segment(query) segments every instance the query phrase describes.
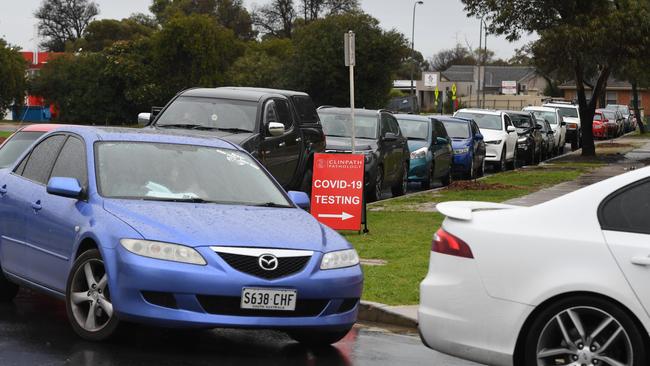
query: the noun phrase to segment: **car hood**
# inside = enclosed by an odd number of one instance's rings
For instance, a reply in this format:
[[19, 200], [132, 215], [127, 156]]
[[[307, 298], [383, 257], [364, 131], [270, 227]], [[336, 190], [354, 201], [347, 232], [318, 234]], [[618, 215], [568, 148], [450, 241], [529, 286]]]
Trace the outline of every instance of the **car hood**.
[[579, 118], [571, 117], [564, 117], [564, 121], [567, 123], [573, 123], [580, 124], [580, 120]]
[[144, 239], [158, 241], [176, 243], [194, 247], [205, 246], [243, 246], [284, 249], [296, 249], [324, 251], [327, 245], [324, 229], [313, 217], [303, 210], [295, 208], [277, 208], [169, 202], [123, 200], [118, 199], [106, 199], [103, 208], [130, 226], [142, 235]]
[[483, 136], [485, 141], [489, 141], [502, 140], [506, 138], [507, 134], [506, 132], [500, 130], [480, 129], [480, 131]]
[[243, 142], [250, 139], [256, 133], [252, 132], [241, 132], [235, 133], [227, 131], [209, 130], [192, 130], [177, 128], [159, 128], [154, 126], [153, 128], [159, 131], [170, 131], [177, 132], [184, 135], [190, 136], [205, 137], [209, 137], [218, 138], [232, 143], [238, 145], [242, 145]]
[[[351, 138], [347, 137], [335, 137], [327, 136], [326, 139], [327, 144], [325, 149], [329, 150], [350, 151], [351, 149]], [[356, 150], [372, 150], [372, 140], [357, 138], [355, 140], [355, 146]]]
[[426, 147], [428, 146], [428, 142], [425, 140], [408, 140], [408, 143], [409, 151], [412, 152], [424, 147]]

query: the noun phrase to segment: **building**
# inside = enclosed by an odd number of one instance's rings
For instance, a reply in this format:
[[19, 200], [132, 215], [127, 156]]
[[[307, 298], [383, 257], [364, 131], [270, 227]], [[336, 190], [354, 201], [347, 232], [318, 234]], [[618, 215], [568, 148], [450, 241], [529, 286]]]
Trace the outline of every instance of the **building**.
[[[626, 81], [621, 81], [614, 78], [610, 78], [607, 84], [605, 96], [605, 105], [601, 105], [603, 100], [599, 101], [599, 107], [604, 107], [608, 104], [618, 104], [631, 106], [633, 97], [632, 92], [632, 85]], [[564, 84], [559, 87], [564, 93], [564, 98], [568, 100], [573, 100], [577, 99], [577, 88], [575, 82], [573, 81]], [[650, 110], [650, 90], [639, 88], [639, 107], [643, 110]], [[586, 92], [588, 96], [591, 94], [591, 88], [586, 85]]]
[[[23, 108], [19, 109], [14, 108], [12, 115], [14, 120], [37, 122], [49, 121], [56, 116], [56, 107], [46, 104], [42, 97], [33, 95], [27, 95]], [[46, 64], [52, 59], [62, 53], [36, 52], [21, 52], [22, 56], [28, 64], [27, 69], [27, 76], [31, 78], [35, 77]]]
[[[483, 106], [487, 108], [504, 109], [520, 108], [540, 102], [549, 82], [537, 72], [536, 68], [529, 66], [489, 66], [483, 67], [468, 65], [454, 65], [446, 70], [439, 72], [424, 72], [421, 78], [415, 82], [416, 89], [422, 110], [436, 110], [436, 106], [447, 101], [447, 92], [452, 90], [455, 85], [457, 98], [460, 105], [468, 107], [473, 106]], [[394, 82], [394, 88], [407, 92], [410, 88], [410, 80], [398, 80]], [[439, 95], [436, 105], [435, 91], [437, 87]]]

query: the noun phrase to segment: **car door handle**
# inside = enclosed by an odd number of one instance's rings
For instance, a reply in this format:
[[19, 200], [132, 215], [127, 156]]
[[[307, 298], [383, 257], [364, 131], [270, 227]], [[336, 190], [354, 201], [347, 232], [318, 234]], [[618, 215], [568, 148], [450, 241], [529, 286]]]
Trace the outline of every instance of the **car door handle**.
[[38, 211], [42, 209], [41, 201], [39, 200], [31, 204], [31, 207], [35, 210], [33, 211]]
[[299, 137], [295, 139], [296, 142], [300, 142], [303, 140]]
[[282, 142], [277, 145], [280, 147], [285, 147], [286, 146], [286, 142]]
[[5, 195], [7, 194], [7, 186], [6, 184], [1, 187], [0, 188], [0, 195], [4, 196]]
[[631, 259], [631, 263], [635, 265], [644, 266], [650, 266], [650, 256], [644, 256], [646, 257], [640, 256], [636, 257], [634, 257]]

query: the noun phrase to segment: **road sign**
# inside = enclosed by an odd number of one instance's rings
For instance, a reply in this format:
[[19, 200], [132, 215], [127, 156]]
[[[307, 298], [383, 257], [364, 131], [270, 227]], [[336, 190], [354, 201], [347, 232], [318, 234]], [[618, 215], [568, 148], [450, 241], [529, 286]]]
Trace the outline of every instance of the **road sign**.
[[424, 86], [428, 88], [437, 88], [438, 86], [438, 74], [436, 73], [424, 73], [423, 76], [424, 82]]
[[355, 32], [350, 31], [344, 34], [344, 46], [345, 66], [355, 66]]
[[517, 95], [518, 91], [517, 85], [517, 81], [502, 81], [502, 94], [507, 95]]
[[347, 154], [315, 154], [312, 186], [311, 213], [318, 221], [336, 230], [360, 230], [362, 221], [364, 177], [364, 156]]
[[452, 100], [456, 100], [457, 99], [456, 95], [457, 91], [457, 87], [455, 83], [453, 84], [452, 85], [452, 89], [451, 87], [452, 93]]
[[435, 98], [435, 105], [439, 104], [438, 103], [439, 97], [439, 89], [437, 85], [435, 88], [434, 94]]

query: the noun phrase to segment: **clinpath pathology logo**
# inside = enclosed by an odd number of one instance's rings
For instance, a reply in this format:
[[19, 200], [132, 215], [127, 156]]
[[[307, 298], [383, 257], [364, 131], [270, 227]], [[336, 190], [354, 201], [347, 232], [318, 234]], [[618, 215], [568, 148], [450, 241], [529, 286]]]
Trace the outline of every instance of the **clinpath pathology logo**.
[[[340, 169], [355, 169], [363, 164], [363, 160], [354, 159], [338, 158], [331, 158], [327, 160], [327, 168]], [[319, 163], [323, 162], [321, 159]], [[321, 166], [318, 167], [322, 168]]]

